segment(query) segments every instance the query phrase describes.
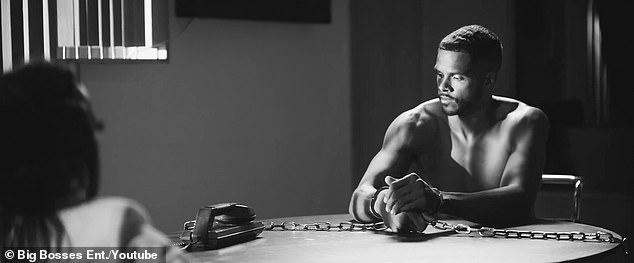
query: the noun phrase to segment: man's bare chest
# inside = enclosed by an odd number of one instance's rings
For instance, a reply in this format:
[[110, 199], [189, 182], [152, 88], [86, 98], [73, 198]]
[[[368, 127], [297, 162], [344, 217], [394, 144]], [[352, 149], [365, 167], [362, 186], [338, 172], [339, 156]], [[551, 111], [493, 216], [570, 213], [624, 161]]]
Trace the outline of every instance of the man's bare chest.
[[416, 157], [416, 163], [419, 169], [435, 186], [445, 190], [454, 191], [479, 191], [498, 187], [511, 151], [511, 144], [508, 134], [497, 131], [492, 131], [477, 138], [466, 140], [454, 134], [447, 132], [440, 135], [436, 140], [432, 140], [427, 146], [420, 150]]

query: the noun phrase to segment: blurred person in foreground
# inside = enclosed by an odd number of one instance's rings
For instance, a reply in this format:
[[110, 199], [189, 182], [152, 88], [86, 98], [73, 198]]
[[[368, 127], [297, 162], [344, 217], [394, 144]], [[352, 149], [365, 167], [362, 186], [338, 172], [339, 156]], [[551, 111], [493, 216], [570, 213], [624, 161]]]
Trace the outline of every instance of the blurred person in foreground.
[[78, 83], [74, 74], [67, 68], [47, 63], [34, 63], [0, 76], [0, 246], [3, 250], [10, 248], [32, 248], [47, 249], [51, 252], [67, 252], [79, 247], [112, 247], [124, 252], [130, 252], [135, 248], [165, 248], [166, 262], [188, 262], [188, 258], [177, 249], [169, 246], [169, 240], [150, 224], [148, 214], [140, 204], [132, 200], [120, 197], [96, 197], [99, 184], [99, 160], [96, 133], [101, 126], [92, 113], [86, 89]]

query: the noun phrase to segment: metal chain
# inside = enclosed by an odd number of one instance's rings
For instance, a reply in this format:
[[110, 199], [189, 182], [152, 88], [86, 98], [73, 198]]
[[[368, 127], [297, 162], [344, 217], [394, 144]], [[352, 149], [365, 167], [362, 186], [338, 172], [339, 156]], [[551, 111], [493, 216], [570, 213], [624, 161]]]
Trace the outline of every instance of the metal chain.
[[[264, 230], [280, 230], [293, 231], [304, 230], [327, 231], [363, 231], [370, 230], [379, 231], [388, 229], [383, 222], [369, 223], [346, 222], [342, 222], [336, 225], [334, 225], [329, 222], [301, 223], [299, 223], [288, 221], [279, 224], [272, 222], [261, 222], [265, 226]], [[193, 220], [191, 221], [186, 221], [183, 226], [184, 230], [193, 230], [197, 221]]]
[[262, 222], [265, 226], [264, 230], [275, 231], [305, 231], [309, 230], [320, 231], [364, 231], [368, 230], [375, 231], [382, 231], [388, 229], [383, 222], [369, 223], [345, 222], [341, 222], [335, 225], [334, 225], [329, 222], [299, 223], [290, 221], [286, 221], [282, 223], [268, 222]]
[[[613, 236], [613, 234], [601, 231], [591, 232], [582, 232], [578, 231], [566, 232], [544, 231], [534, 231], [503, 229], [499, 229], [488, 227], [482, 227], [476, 228], [461, 224], [453, 224], [437, 220], [432, 220], [427, 223], [433, 227], [440, 230], [451, 230], [459, 234], [468, 234], [477, 233], [483, 237], [497, 237], [521, 239], [522, 238], [548, 240], [558, 240], [577, 241], [594, 242], [623, 243], [622, 239]], [[371, 223], [343, 222], [334, 225], [329, 222], [299, 223], [288, 221], [281, 223], [270, 222], [268, 223], [263, 222], [265, 226], [264, 230], [275, 231], [352, 231], [383, 231], [389, 229], [383, 222]]]
[[624, 240], [613, 236], [613, 234], [601, 231], [591, 232], [584, 232], [576, 231], [566, 232], [544, 231], [530, 231], [524, 230], [498, 229], [487, 227], [474, 228], [463, 224], [451, 224], [443, 221], [435, 220], [430, 220], [429, 225], [440, 230], [452, 230], [457, 233], [464, 234], [478, 233], [481, 237], [495, 237], [514, 238], [518, 239], [523, 238], [533, 239], [552, 240], [582, 241], [595, 242], [621, 243]]

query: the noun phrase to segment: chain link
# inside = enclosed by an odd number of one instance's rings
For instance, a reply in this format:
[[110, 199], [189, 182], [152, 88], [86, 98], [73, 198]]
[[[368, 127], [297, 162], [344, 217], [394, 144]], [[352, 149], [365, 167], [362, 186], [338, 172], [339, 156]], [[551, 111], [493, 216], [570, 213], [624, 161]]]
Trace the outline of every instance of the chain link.
[[[558, 240], [571, 241], [599, 242], [614, 243], [622, 243], [623, 240], [614, 236], [613, 234], [601, 231], [591, 232], [582, 232], [578, 231], [566, 232], [544, 231], [533, 231], [506, 229], [499, 229], [488, 227], [472, 227], [462, 224], [452, 224], [444, 221], [434, 220], [429, 220], [428, 224], [439, 230], [450, 230], [456, 233], [469, 235], [475, 233], [482, 237], [497, 237], [519, 239]], [[262, 222], [265, 226], [264, 230], [273, 231], [384, 231], [389, 229], [383, 222], [372, 223], [342, 222], [334, 225], [329, 222], [299, 223], [288, 221], [280, 223], [270, 222]]]

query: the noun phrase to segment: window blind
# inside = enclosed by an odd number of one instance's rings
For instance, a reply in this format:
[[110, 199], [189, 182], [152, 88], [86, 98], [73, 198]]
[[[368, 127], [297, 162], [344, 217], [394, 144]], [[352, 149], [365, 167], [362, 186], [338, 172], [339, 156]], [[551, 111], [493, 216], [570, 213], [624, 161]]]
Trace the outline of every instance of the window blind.
[[162, 0], [0, 0], [1, 51], [1, 63], [3, 71], [10, 71], [13, 67], [36, 60], [167, 60], [167, 18], [166, 1]]

